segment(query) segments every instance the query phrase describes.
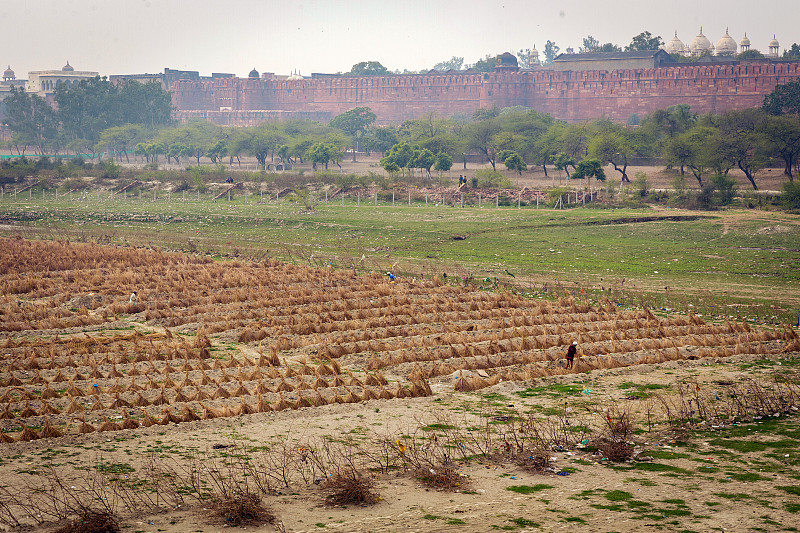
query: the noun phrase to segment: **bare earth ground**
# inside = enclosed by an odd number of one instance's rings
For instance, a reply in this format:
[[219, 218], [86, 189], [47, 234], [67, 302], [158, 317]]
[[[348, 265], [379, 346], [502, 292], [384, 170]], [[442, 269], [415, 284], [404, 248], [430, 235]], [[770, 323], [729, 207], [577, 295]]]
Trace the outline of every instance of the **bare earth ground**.
[[[426, 282], [399, 281], [280, 263], [218, 262], [149, 250], [4, 239], [3, 304], [2, 387], [6, 404], [0, 427], [18, 442], [0, 443], [0, 519], [10, 493], [47, 486], [47, 466], [74, 478], [99, 469], [135, 479], [147, 477], [150, 465], [179, 470], [195, 465], [203, 477], [224, 456], [256, 461], [268, 457], [297, 461], [313, 442], [321, 452], [326, 443], [346, 451], [381, 450], [399, 467], [374, 475], [381, 500], [373, 506], [330, 507], [323, 504], [325, 479], [302, 479], [292, 470], [288, 486], [272, 478], [265, 497], [280, 523], [246, 526], [255, 531], [565, 531], [797, 531], [800, 508], [800, 446], [797, 337], [789, 330], [759, 332], [733, 324], [707, 324], [697, 317], [657, 316], [645, 311], [560, 302], [522, 300], [510, 295]], [[107, 404], [119, 379], [140, 387], [126, 396], [174, 396], [185, 371], [186, 390], [202, 391], [195, 353], [204, 328], [211, 332], [207, 361], [238, 364], [206, 369], [228, 389], [244, 381], [249, 391], [231, 398], [181, 401], [195, 410], [231, 406], [247, 395], [252, 406], [254, 384], [276, 386], [276, 379], [252, 378], [253, 361], [261, 351], [258, 332], [280, 360], [278, 366], [257, 364], [298, 385], [298, 370], [320, 369], [336, 360], [345, 378], [383, 373], [391, 391], [410, 383], [419, 363], [427, 372], [431, 395], [276, 410], [122, 430], [77, 434], [79, 416], [99, 427], [101, 415], [120, 419], [126, 410]], [[553, 468], [537, 474], [512, 462], [495, 436], [531, 416], [556, 424], [567, 437], [565, 445], [547, 448]], [[221, 532], [226, 525], [210, 512], [211, 504], [187, 502], [164, 513], [122, 516], [123, 532]], [[408, 468], [412, 449], [434, 448], [441, 441], [462, 479], [457, 491], [436, 491]], [[607, 424], [630, 419], [639, 460], [611, 463], [590, 449]], [[19, 425], [43, 426], [41, 413], [24, 414], [20, 390], [27, 392], [32, 407], [59, 407], [50, 417], [67, 435], [22, 442]], [[581, 340], [580, 372], [562, 375], [560, 355], [573, 338]], [[484, 374], [496, 384], [468, 392], [456, 391], [465, 377]], [[682, 398], [695, 424], [687, 427], [665, 408]], [[748, 404], [756, 408], [733, 419], [719, 416], [725, 406]], [[149, 298], [131, 306], [126, 298], [134, 286]], [[68, 415], [68, 403], [84, 403], [82, 415]], [[461, 460], [460, 447], [486, 451]], [[326, 384], [318, 389], [328, 397], [342, 387]], [[615, 358], [632, 366], [611, 368], [601, 365]], [[94, 382], [102, 389], [103, 401], [91, 392]], [[159, 417], [164, 403], [146, 407]], [[61, 395], [43, 401], [45, 389]], [[312, 327], [343, 326], [320, 333]], [[275, 405], [278, 392], [265, 393]], [[493, 346], [500, 351], [477, 354]]]
[[[266, 499], [287, 531], [488, 531], [502, 529], [525, 531], [561, 531], [579, 527], [581, 531], [778, 531], [797, 524], [797, 515], [786, 511], [784, 505], [798, 498], [775, 489], [776, 485], [798, 485], [797, 446], [785, 450], [794, 463], [790, 473], [765, 473], [759, 481], [733, 481], [725, 472], [758, 471], [759, 453], [721, 454], [702, 437], [689, 449], [676, 443], [671, 433], [653, 432], [636, 437], [643, 448], [687, 453], [684, 457], [661, 462], [692, 473], [615, 470], [579, 450], [552, 453], [558, 468], [575, 468], [571, 475], [534, 474], [498, 460], [475, 460], [460, 466], [460, 471], [471, 480], [471, 493], [436, 492], [400, 473], [378, 476], [378, 487], [383, 500], [371, 507], [332, 508], [322, 504], [319, 487], [292, 487]], [[478, 393], [454, 393], [448, 380], [433, 384], [434, 397], [400, 400], [374, 400], [352, 405], [339, 405], [122, 431], [111, 435], [93, 434], [2, 446], [2, 479], [9, 480], [42, 463], [42, 455], [78, 450], [77, 463], [96, 461], [98, 456], [109, 463], [125, 463], [139, 471], [150, 449], [167, 462], [191, 451], [212, 455], [218, 453], [212, 446], [236, 441], [256, 446], [282, 439], [299, 442], [317, 434], [343, 438], [361, 433], [378, 435], [412, 433], [424, 423], [462, 420], [463, 414], [455, 411], [462, 405], [491, 407], [481, 397], [490, 392], [493, 402], [512, 403], [523, 412], [534, 406], [551, 407], [574, 406], [575, 417], [590, 419], [606, 405], [623, 403], [641, 411], [643, 400], [625, 400], [631, 392], [618, 386], [627, 383], [673, 386], [687, 380], [704, 388], [745, 378], [770, 379], [771, 365], [742, 372], [741, 365], [758, 358], [749, 355], [701, 361], [680, 361], [595, 372], [584, 375], [547, 378], [533, 382], [501, 384]], [[209, 532], [224, 529], [218, 521], [210, 520], [206, 506], [126, 519], [124, 531]], [[653, 503], [655, 518], [634, 519], [632, 512], [603, 510], [590, 506], [616, 503], [603, 497], [603, 491], [626, 491], [636, 501]], [[521, 398], [513, 393], [553, 383], [575, 384], [591, 393], [559, 397]], [[529, 495], [507, 491], [509, 486], [542, 484], [551, 486]], [[274, 526], [247, 526], [247, 530], [274, 531]], [[796, 418], [786, 423], [797, 432]], [[664, 500], [683, 501], [678, 505]]]

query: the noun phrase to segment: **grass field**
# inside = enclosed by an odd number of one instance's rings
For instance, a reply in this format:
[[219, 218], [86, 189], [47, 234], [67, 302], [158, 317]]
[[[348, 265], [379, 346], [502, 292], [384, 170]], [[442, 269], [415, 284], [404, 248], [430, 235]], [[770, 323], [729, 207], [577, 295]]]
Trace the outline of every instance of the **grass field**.
[[221, 258], [239, 256], [254, 258], [272, 257], [291, 262], [420, 276], [445, 273], [486, 285], [511, 284], [528, 293], [570, 292], [574, 295], [595, 298], [604, 294], [621, 303], [697, 312], [707, 315], [757, 320], [769, 323], [797, 323], [800, 303], [800, 222], [795, 215], [758, 211], [697, 212], [671, 209], [605, 210], [584, 208], [565, 210], [485, 206], [481, 208], [444, 207], [433, 202], [404, 205], [405, 197], [393, 205], [369, 200], [321, 203], [311, 213], [286, 200], [261, 202], [252, 196], [229, 201], [128, 199], [68, 201], [34, 197], [0, 202], [0, 234], [141, 246], [146, 245], [205, 253]]

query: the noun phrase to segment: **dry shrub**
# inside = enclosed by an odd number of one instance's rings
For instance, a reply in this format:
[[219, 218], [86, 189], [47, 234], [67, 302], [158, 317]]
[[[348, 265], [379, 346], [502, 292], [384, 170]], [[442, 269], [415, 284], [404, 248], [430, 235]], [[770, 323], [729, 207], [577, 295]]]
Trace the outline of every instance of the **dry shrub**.
[[70, 522], [66, 525], [54, 531], [54, 533], [116, 533], [121, 531], [120, 525], [115, 516], [110, 511], [98, 511], [87, 509], [82, 512], [80, 516]]
[[275, 514], [262, 503], [262, 499], [259, 495], [250, 493], [231, 497], [218, 501], [215, 506], [215, 514], [224, 521], [226, 525], [233, 526], [239, 526], [252, 524], [265, 523], [273, 524], [276, 520]]
[[324, 488], [326, 492], [325, 501], [328, 505], [339, 506], [355, 505], [366, 506], [375, 504], [380, 500], [380, 496], [375, 490], [373, 479], [367, 475], [363, 475], [354, 469], [350, 469], [345, 471], [336, 473], [325, 482]]
[[429, 467], [424, 467], [415, 471], [415, 478], [425, 485], [440, 491], [455, 492], [469, 487], [469, 480], [461, 475], [452, 467], [441, 465], [436, 465]]
[[630, 443], [622, 440], [604, 439], [594, 444], [602, 453], [604, 458], [611, 462], [624, 462], [628, 461], [633, 457], [634, 451], [634, 446]]
[[536, 473], [542, 473], [551, 468], [551, 451], [544, 446], [540, 445], [514, 453], [511, 458], [514, 463], [527, 470]]

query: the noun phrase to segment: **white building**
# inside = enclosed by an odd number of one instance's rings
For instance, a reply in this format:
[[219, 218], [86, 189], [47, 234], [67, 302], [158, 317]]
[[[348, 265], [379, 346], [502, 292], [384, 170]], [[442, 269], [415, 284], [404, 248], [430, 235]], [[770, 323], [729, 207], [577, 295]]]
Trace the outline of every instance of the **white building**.
[[35, 93], [43, 97], [53, 94], [56, 88], [64, 84], [68, 86], [78, 84], [80, 81], [97, 77], [100, 73], [92, 71], [77, 71], [68, 63], [59, 70], [32, 71], [28, 73], [28, 79], [25, 86], [26, 93]]

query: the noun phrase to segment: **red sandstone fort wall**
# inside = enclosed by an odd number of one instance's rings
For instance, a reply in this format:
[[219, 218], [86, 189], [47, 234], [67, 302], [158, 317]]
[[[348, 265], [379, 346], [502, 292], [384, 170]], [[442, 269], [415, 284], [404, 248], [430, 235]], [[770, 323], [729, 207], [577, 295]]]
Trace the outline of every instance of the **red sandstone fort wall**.
[[645, 69], [606, 71], [557, 71], [499, 72], [483, 74], [459, 74], [324, 78], [307, 80], [269, 80], [230, 78], [211, 81], [180, 81], [174, 85], [173, 98], [179, 119], [200, 116], [227, 124], [249, 125], [270, 119], [295, 116], [329, 118], [358, 106], [369, 106], [376, 114], [380, 123], [391, 123], [419, 117], [432, 112], [445, 116], [460, 114], [470, 115], [479, 107], [523, 105], [572, 123], [604, 117], [619, 122], [626, 121], [633, 113], [643, 116], [657, 109], [685, 103], [698, 113], [717, 113], [757, 106], [777, 85], [800, 79], [800, 62], [726, 65], [695, 65]]

